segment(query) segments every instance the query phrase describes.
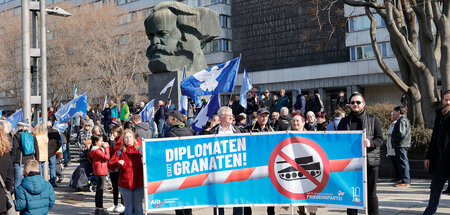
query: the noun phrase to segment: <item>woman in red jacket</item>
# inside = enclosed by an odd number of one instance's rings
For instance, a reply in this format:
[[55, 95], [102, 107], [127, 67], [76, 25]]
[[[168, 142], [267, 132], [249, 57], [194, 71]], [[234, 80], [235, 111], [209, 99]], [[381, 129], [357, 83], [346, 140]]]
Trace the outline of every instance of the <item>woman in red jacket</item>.
[[95, 201], [96, 207], [95, 214], [109, 214], [103, 210], [103, 193], [105, 181], [108, 174], [108, 168], [107, 164], [110, 157], [109, 151], [109, 147], [108, 143], [102, 141], [102, 137], [98, 135], [93, 135], [92, 138], [93, 146], [90, 150], [89, 155], [92, 159], [94, 174], [96, 176], [97, 188], [96, 187]]
[[132, 130], [128, 129], [123, 131], [122, 140], [122, 145], [120, 149], [115, 152], [108, 165], [110, 169], [114, 169], [119, 168], [119, 188], [124, 200], [125, 208], [124, 215], [132, 215], [133, 213], [137, 215], [142, 215], [143, 213], [142, 203], [144, 198], [143, 177], [143, 168], [142, 157], [138, 143]]

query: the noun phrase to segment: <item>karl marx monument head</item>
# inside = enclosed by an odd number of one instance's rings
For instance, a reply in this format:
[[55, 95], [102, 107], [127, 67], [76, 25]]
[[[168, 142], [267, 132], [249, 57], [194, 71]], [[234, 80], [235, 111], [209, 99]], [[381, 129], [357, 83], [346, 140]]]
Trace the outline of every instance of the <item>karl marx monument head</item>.
[[182, 71], [185, 65], [189, 72], [196, 72], [206, 68], [207, 66], [202, 50], [205, 45], [221, 34], [221, 29], [217, 13], [206, 8], [198, 7], [194, 8], [182, 3], [176, 2], [162, 2], [155, 7], [152, 12], [144, 22], [147, 36], [150, 42], [146, 55], [149, 60], [148, 67], [152, 73], [157, 73], [178, 71]]

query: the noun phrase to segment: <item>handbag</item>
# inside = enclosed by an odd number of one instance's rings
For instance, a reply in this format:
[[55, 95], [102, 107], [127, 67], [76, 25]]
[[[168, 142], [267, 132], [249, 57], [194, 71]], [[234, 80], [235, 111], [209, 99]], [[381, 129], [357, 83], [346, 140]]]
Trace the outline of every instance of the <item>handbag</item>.
[[0, 182], [2, 187], [6, 194], [6, 196], [10, 205], [12, 206], [7, 210], [6, 215], [15, 215], [17, 214], [15, 208], [14, 201], [13, 201], [11, 193], [6, 189], [6, 186], [1, 175], [0, 176]]

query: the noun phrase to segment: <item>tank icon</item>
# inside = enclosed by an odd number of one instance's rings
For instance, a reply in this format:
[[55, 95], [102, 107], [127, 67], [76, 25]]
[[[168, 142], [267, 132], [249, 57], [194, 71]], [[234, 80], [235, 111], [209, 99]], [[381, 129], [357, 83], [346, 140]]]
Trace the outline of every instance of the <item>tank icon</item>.
[[[322, 173], [321, 169], [320, 168], [320, 162], [313, 162], [313, 157], [311, 156], [306, 156], [308, 157], [304, 157], [296, 158], [294, 161], [298, 164], [310, 174], [315, 178], [319, 177]], [[302, 173], [292, 166], [285, 168], [277, 172], [278, 173], [280, 178], [286, 181], [292, 181], [296, 180], [307, 179], [308, 178], [304, 175]], [[278, 161], [277, 164], [286, 163], [288, 162], [286, 161]]]

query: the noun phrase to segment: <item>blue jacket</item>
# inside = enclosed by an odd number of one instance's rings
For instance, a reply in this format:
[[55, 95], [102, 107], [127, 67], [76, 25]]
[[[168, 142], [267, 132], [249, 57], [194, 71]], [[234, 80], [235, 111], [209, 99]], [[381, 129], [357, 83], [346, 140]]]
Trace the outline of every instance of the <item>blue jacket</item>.
[[21, 211], [20, 215], [34, 215], [38, 214], [42, 215], [46, 215], [53, 206], [55, 201], [55, 197], [54, 190], [50, 183], [44, 180], [44, 178], [38, 174], [36, 175], [28, 176], [23, 178], [21, 185], [18, 186], [15, 191], [16, 198], [15, 203], [15, 207], [17, 211]]

